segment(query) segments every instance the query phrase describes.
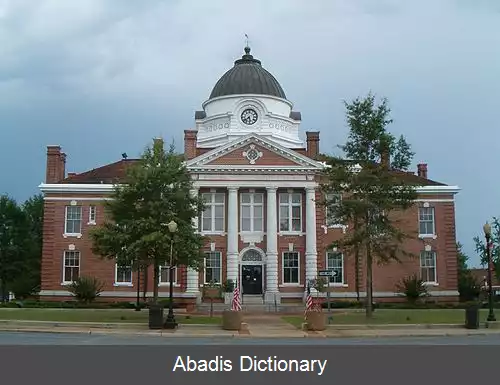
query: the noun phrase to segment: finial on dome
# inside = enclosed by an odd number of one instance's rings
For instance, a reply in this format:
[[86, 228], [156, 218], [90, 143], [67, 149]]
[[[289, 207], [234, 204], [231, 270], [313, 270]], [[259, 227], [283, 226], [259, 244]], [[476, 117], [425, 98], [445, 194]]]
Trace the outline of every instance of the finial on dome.
[[248, 55], [249, 55], [251, 50], [249, 46], [249, 38], [247, 34], [245, 34], [246, 40], [246, 42], [244, 50], [247, 56]]

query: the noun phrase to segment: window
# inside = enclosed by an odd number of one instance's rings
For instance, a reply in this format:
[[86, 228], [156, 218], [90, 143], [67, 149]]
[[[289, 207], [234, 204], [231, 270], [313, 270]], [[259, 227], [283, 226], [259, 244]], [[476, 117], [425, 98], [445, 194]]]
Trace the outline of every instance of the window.
[[299, 256], [298, 252], [285, 252], [283, 255], [283, 284], [300, 284], [299, 277]]
[[431, 283], [437, 283], [436, 268], [436, 253], [433, 251], [423, 251], [420, 255], [420, 264], [421, 278], [424, 282]]
[[205, 283], [214, 282], [221, 283], [222, 279], [222, 260], [220, 252], [206, 252], [205, 255]]
[[343, 254], [339, 252], [329, 251], [328, 250], [327, 255], [326, 266], [328, 270], [332, 270], [337, 274], [334, 276], [330, 276], [329, 279], [331, 284], [344, 284], [343, 258]]
[[205, 202], [205, 210], [202, 214], [201, 218], [201, 222], [202, 232], [224, 232], [224, 205], [225, 197], [224, 193], [203, 193], [202, 196]]
[[73, 282], [79, 278], [80, 274], [80, 251], [64, 251], [63, 282], [65, 283], [69, 283]]
[[89, 209], [89, 224], [96, 224], [96, 212], [97, 214], [96, 206], [90, 206]]
[[118, 285], [132, 285], [132, 270], [131, 266], [121, 266], [117, 264], [115, 266], [115, 283]]
[[336, 216], [335, 212], [335, 208], [339, 206], [342, 200], [342, 195], [340, 194], [335, 194], [331, 193], [333, 194], [328, 194], [326, 198], [327, 204], [327, 206], [325, 211], [326, 221], [326, 225], [329, 226], [339, 225], [341, 221]]
[[263, 193], [241, 193], [241, 231], [259, 232], [263, 231]]
[[434, 211], [434, 207], [419, 207], [419, 235], [434, 235], [435, 233]]
[[65, 234], [81, 234], [82, 206], [66, 206], [65, 219]]
[[279, 193], [280, 219], [280, 232], [300, 232], [302, 229], [301, 217], [302, 205], [302, 194], [298, 193]]
[[[162, 266], [160, 267], [159, 276], [159, 284], [161, 285], [165, 285], [170, 284], [170, 267], [168, 266]], [[174, 286], [177, 282], [177, 268], [173, 267], [172, 271], [173, 279], [173, 281], [172, 279]]]

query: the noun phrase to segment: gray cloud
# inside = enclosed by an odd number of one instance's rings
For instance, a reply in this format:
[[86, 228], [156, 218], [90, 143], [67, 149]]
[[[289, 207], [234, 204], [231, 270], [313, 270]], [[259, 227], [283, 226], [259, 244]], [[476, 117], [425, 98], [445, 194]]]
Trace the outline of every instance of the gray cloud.
[[307, 2], [300, 0], [213, 1], [53, 0], [0, 0], [0, 153], [2, 189], [19, 199], [28, 198], [44, 178], [45, 145], [61, 144], [68, 153], [68, 169], [79, 172], [118, 159], [122, 151], [137, 156], [153, 136], [161, 135], [182, 145], [182, 130], [193, 126], [193, 113], [208, 96], [216, 81], [242, 53], [245, 33], [249, 34], [253, 53], [278, 79], [304, 119], [303, 129], [321, 129], [322, 151], [333, 152], [335, 144], [344, 141], [347, 133], [342, 102], [371, 91], [389, 98], [395, 121], [391, 130], [407, 136], [417, 154], [415, 162], [428, 162], [430, 178], [463, 187], [457, 199], [457, 235], [470, 254], [474, 254], [472, 237], [480, 233], [482, 224], [493, 215], [500, 215], [500, 208], [494, 197], [499, 184], [490, 174], [500, 141], [497, 119], [500, 82], [497, 72], [500, 67], [500, 4], [494, 0], [403, 1], [397, 0], [319, 0]]

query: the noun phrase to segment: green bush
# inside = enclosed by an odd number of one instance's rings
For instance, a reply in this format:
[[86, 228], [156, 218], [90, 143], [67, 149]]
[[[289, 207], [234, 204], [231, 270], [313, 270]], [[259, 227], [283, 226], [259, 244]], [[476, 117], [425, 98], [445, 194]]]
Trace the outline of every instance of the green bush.
[[66, 287], [75, 297], [78, 302], [85, 304], [89, 304], [94, 302], [103, 290], [103, 284], [97, 278], [93, 277], [80, 277], [75, 281]]
[[396, 286], [400, 294], [406, 297], [406, 300], [410, 303], [415, 304], [425, 297], [429, 296], [429, 294], [425, 282], [416, 275], [413, 275], [402, 279], [401, 283]]

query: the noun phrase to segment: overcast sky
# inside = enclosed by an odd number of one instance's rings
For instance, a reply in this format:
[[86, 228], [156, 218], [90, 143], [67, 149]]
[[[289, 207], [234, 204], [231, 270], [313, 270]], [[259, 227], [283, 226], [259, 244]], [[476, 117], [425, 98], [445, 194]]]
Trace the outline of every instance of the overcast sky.
[[244, 1], [226, 0], [194, 1], [154, 0], [0, 0], [0, 191], [22, 201], [34, 194], [45, 175], [46, 144], [59, 144], [68, 155], [67, 171], [81, 172], [120, 159], [122, 151], [137, 157], [153, 137], [161, 135], [168, 141], [174, 140], [181, 150], [183, 130], [194, 127], [194, 113], [208, 97], [217, 80], [243, 52], [245, 34], [249, 35], [252, 52], [279, 81], [303, 118], [302, 130], [321, 130], [321, 151], [331, 153], [335, 145], [345, 141], [347, 132], [343, 102], [371, 92], [389, 98], [394, 124], [389, 128], [397, 135], [404, 133], [416, 152], [415, 163], [428, 162], [429, 178], [463, 188], [456, 201], [458, 239], [477, 264], [472, 237], [482, 233], [483, 222], [500, 213], [499, 196], [500, 184], [497, 172], [500, 137], [500, 0], [262, 0]]

